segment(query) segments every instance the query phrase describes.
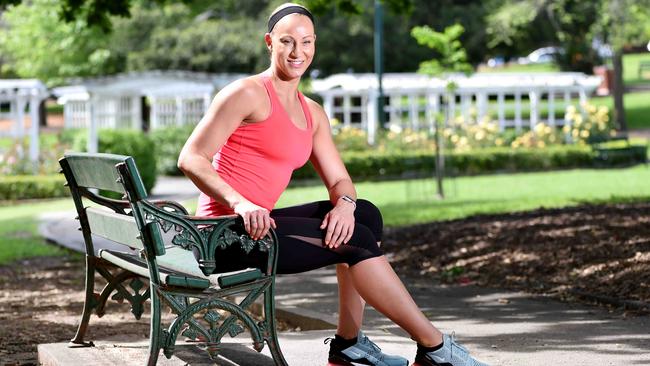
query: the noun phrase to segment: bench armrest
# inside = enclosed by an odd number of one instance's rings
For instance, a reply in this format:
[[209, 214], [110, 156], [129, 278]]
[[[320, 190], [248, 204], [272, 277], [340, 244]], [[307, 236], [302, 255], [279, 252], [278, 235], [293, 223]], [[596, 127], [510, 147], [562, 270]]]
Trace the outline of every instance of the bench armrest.
[[[78, 188], [83, 195], [85, 197], [91, 201], [110, 208], [117, 213], [125, 214], [127, 209], [131, 209], [131, 203], [127, 200], [120, 200], [97, 195], [91, 192], [86, 188]], [[166, 210], [188, 215], [188, 212], [186, 208], [178, 202], [169, 200], [149, 200], [148, 202], [161, 208], [165, 208]]]
[[[169, 211], [150, 201], [142, 200], [137, 203], [144, 212], [147, 223], [155, 222], [164, 233], [174, 230], [172, 244], [199, 254], [197, 259], [200, 268], [205, 275], [213, 274], [216, 268], [215, 259], [215, 253], [218, 248], [225, 248], [231, 245], [240, 245], [246, 254], [255, 249], [268, 253], [267, 267], [265, 271], [267, 275], [275, 275], [278, 247], [278, 240], [275, 231], [271, 229], [265, 237], [259, 240], [253, 240], [245, 231], [242, 218], [237, 215], [231, 215], [216, 217], [199, 217], [177, 212]], [[155, 254], [165, 254], [163, 250]], [[164, 246], [161, 242], [158, 246]]]

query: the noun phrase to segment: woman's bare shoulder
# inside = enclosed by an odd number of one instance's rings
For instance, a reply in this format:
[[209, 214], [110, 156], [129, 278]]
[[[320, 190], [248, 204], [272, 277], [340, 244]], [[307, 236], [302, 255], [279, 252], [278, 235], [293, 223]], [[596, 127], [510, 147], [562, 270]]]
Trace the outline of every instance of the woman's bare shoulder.
[[260, 76], [258, 75], [248, 76], [234, 81], [226, 86], [217, 94], [227, 99], [234, 98], [247, 98], [245, 99], [265, 98], [266, 94], [264, 86]]
[[319, 118], [325, 117], [327, 120], [327, 117], [323, 108], [319, 103], [310, 98], [306, 96], [304, 96], [304, 98], [313, 116]]

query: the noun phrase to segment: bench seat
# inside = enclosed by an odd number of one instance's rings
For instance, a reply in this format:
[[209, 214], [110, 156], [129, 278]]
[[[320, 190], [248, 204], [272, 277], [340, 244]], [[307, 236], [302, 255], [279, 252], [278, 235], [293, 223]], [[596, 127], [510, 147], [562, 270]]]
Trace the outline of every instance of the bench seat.
[[[262, 277], [262, 273], [259, 269], [253, 268], [204, 276], [197, 267], [197, 271], [184, 271], [179, 269], [184, 269], [191, 268], [190, 262], [172, 261], [170, 259], [181, 257], [181, 252], [188, 253], [186, 250], [175, 250], [180, 254], [161, 260], [168, 255], [159, 257], [158, 262], [160, 266], [160, 280], [168, 286], [179, 287], [186, 287], [198, 289], [219, 289], [254, 281]], [[146, 261], [142, 258], [136, 255], [130, 253], [105, 249], [99, 251], [100, 257], [120, 267], [128, 270], [149, 279], [149, 271]], [[197, 263], [193, 257], [192, 257], [193, 264]]]

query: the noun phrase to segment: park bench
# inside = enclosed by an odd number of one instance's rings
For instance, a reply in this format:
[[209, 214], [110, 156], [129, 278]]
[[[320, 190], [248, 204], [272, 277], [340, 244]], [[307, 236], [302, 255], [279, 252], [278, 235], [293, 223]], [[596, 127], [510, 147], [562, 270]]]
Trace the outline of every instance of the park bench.
[[[276, 365], [286, 365], [277, 340], [274, 310], [274, 292], [277, 246], [278, 241], [274, 231], [258, 241], [246, 235], [241, 218], [235, 215], [213, 218], [188, 216], [184, 206], [172, 201], [150, 201], [132, 157], [107, 154], [69, 153], [59, 160], [75, 204], [86, 247], [85, 300], [80, 324], [70, 346], [92, 346], [92, 342], [85, 342], [84, 337], [92, 311], [101, 318], [109, 298], [130, 303], [133, 314], [138, 320], [144, 311], [143, 302], [150, 300], [151, 316], [148, 365], [155, 365], [161, 349], [168, 359], [172, 356], [178, 335], [206, 343], [209, 356], [214, 359], [218, 354], [222, 337], [227, 334], [233, 337], [248, 329], [256, 351], [261, 351], [266, 341]], [[215, 250], [239, 245], [243, 255], [257, 249], [268, 253], [265, 270], [251, 268], [231, 273], [215, 273]], [[124, 251], [102, 249], [95, 253], [94, 236], [102, 237], [123, 245]], [[249, 312], [251, 305], [263, 294], [263, 315], [257, 321]], [[166, 329], [161, 322], [161, 309], [163, 304], [170, 308], [175, 317]], [[108, 282], [99, 293], [95, 292], [95, 273]], [[122, 195], [122, 200], [108, 197], [107, 191]]]
[[644, 77], [644, 73], [646, 72], [650, 72], [650, 61], [641, 61], [639, 62], [638, 71], [638, 77], [639, 79], [643, 79]]
[[601, 137], [588, 140], [595, 154], [595, 163], [599, 166], [611, 166], [630, 165], [642, 163], [647, 163], [647, 145], [632, 144], [627, 135], [618, 135], [616, 136], [609, 136], [606, 138]]

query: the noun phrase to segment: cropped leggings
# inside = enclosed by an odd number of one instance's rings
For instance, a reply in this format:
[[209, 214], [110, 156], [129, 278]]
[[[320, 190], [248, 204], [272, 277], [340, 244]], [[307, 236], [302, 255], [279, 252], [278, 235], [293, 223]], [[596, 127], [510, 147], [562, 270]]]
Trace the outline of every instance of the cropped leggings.
[[[355, 212], [355, 225], [352, 237], [347, 244], [342, 244], [336, 249], [327, 248], [324, 244], [325, 232], [320, 226], [325, 216], [333, 207], [330, 201], [321, 201], [272, 210], [270, 215], [275, 221], [277, 227], [275, 230], [279, 240], [279, 247], [277, 273], [286, 274], [303, 272], [338, 263], [345, 263], [351, 266], [367, 259], [384, 255], [377, 244], [381, 239], [383, 222], [380, 212], [371, 202], [359, 198]], [[226, 249], [218, 249], [215, 256], [217, 267], [223, 271], [237, 270], [248, 267], [256, 267], [262, 269], [266, 266], [266, 253], [255, 250], [246, 256], [238, 246], [231, 246]]]

